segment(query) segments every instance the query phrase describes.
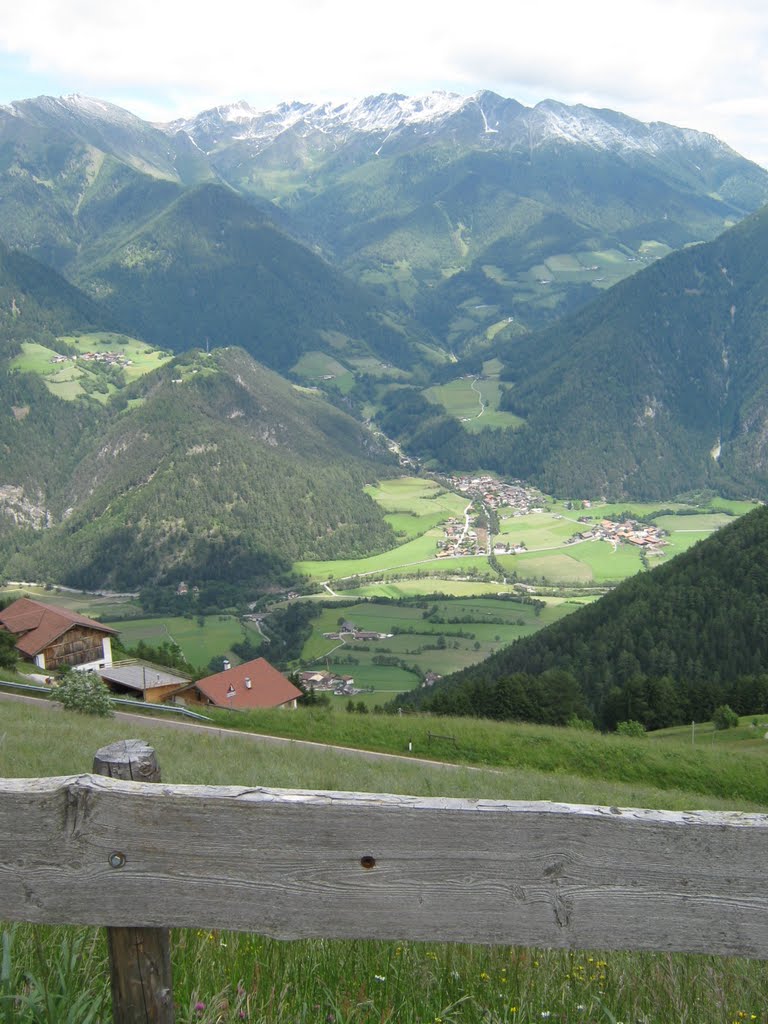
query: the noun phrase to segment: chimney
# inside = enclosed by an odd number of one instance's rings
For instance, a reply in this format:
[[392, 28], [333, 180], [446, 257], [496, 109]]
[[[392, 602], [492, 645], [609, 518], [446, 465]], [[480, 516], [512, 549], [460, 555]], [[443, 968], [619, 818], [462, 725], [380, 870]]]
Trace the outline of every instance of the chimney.
[[228, 671], [231, 667], [230, 661], [227, 658], [223, 659], [223, 671]]
[[246, 689], [251, 689], [252, 685], [250, 677], [246, 676], [244, 680], [244, 684]]

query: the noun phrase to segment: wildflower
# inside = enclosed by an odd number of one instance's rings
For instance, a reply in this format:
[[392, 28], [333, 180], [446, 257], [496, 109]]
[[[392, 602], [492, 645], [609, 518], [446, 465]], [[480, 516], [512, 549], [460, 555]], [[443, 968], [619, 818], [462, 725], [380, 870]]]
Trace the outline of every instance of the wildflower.
[[480, 980], [483, 981], [488, 981], [490, 977], [488, 973], [486, 971], [482, 971], [479, 976]]
[[197, 1001], [193, 1009], [199, 1014], [203, 1012], [206, 1008], [206, 1004], [201, 1001]]
[[378, 974], [374, 974], [374, 979], [376, 982], [383, 983], [386, 981], [386, 977]]
[[545, 1019], [550, 1017], [552, 1012], [548, 1011], [542, 1011], [541, 1013], [541, 1017]]

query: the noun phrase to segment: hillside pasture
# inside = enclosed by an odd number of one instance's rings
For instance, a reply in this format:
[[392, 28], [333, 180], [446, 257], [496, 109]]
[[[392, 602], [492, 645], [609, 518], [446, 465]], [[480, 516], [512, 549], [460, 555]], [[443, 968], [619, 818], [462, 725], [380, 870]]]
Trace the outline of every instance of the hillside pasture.
[[126, 381], [130, 382], [163, 365], [173, 358], [171, 353], [135, 338], [123, 334], [111, 332], [94, 332], [86, 334], [69, 336], [62, 336], [59, 340], [74, 348], [80, 354], [97, 351], [123, 354], [133, 365], [123, 367]]
[[[11, 367], [20, 371], [34, 373], [42, 377], [49, 391], [63, 400], [73, 400], [89, 392], [83, 384], [96, 379], [96, 367], [103, 364], [93, 364], [85, 360], [68, 358], [64, 363], [53, 361], [61, 353], [37, 343], [25, 342], [19, 355], [12, 360]], [[171, 359], [171, 355], [134, 338], [111, 332], [94, 332], [81, 335], [63, 336], [57, 339], [80, 356], [93, 352], [121, 353], [132, 365], [122, 365], [121, 369], [125, 383], [130, 383]], [[90, 391], [98, 401], [104, 402], [119, 389], [111, 380], [106, 385], [106, 390]]]
[[473, 432], [492, 427], [519, 427], [524, 420], [514, 414], [499, 410], [500, 387], [499, 380], [467, 377], [463, 377], [442, 385], [438, 385], [425, 389], [424, 394], [429, 401], [443, 406], [449, 414], [460, 420], [468, 430]]
[[[101, 720], [44, 707], [4, 703], [0, 774], [12, 778], [55, 776], [89, 771], [92, 755], [102, 745], [139, 734], [156, 749], [165, 783], [286, 787], [487, 799], [546, 800], [625, 808], [768, 810], [764, 773], [755, 774], [753, 759], [740, 757], [738, 743], [720, 751], [672, 741], [634, 740], [566, 730], [459, 719], [432, 720], [426, 717], [269, 712], [255, 714], [242, 723], [252, 730], [406, 754], [404, 759], [374, 762], [316, 747], [266, 745], [221, 732], [169, 728], [144, 720]], [[393, 942], [307, 940], [282, 943], [256, 935], [188, 929], [173, 932], [174, 994], [178, 1024], [231, 1024], [248, 1019], [256, 1024], [294, 1024], [301, 1022], [444, 1024], [538, 1024], [542, 1021], [693, 1021], [703, 1024], [750, 1020], [765, 1024], [765, 965], [760, 961], [675, 954], [631, 954]], [[109, 987], [104, 933], [96, 929], [20, 925], [1, 928], [4, 951], [2, 989], [15, 1024], [108, 1019]], [[406, 759], [410, 740], [416, 757], [465, 761], [476, 769], [442, 767]], [[456, 736], [456, 745], [429, 741], [429, 732]]]
[[240, 642], [247, 637], [257, 644], [262, 636], [255, 630], [241, 624], [238, 619], [230, 615], [211, 615], [202, 618], [202, 626], [197, 618], [173, 617], [160, 617], [104, 622], [119, 631], [121, 639], [126, 646], [132, 647], [142, 641], [151, 646], [156, 646], [170, 641], [179, 645], [187, 661], [197, 668], [204, 668], [213, 656], [224, 655], [234, 664], [239, 664], [241, 660], [231, 651], [231, 645]]
[[423, 516], [428, 517], [438, 511], [447, 517], [460, 515], [468, 502], [466, 498], [442, 487], [438, 482], [428, 478], [416, 477], [401, 477], [383, 480], [379, 484], [366, 486], [365, 491], [388, 513], [402, 513], [418, 517]]

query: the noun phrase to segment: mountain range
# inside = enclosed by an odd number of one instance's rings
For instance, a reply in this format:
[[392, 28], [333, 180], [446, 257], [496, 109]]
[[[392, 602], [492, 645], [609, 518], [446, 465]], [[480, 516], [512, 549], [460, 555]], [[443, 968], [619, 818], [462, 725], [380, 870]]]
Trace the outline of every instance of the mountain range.
[[[356, 557], [393, 544], [393, 534], [361, 486], [394, 470], [391, 459], [360, 421], [378, 415], [444, 469], [489, 467], [564, 494], [664, 495], [703, 486], [751, 495], [765, 483], [763, 318], [767, 215], [748, 215], [768, 198], [768, 174], [709, 135], [549, 101], [533, 108], [487, 93], [468, 98], [381, 96], [331, 107], [289, 103], [263, 114], [241, 105], [208, 111], [188, 121], [156, 126], [99, 99], [41, 97], [0, 108], [0, 376], [1, 544], [7, 574], [54, 577], [74, 585], [135, 587], [146, 577], [168, 584], [200, 573], [283, 578], [293, 558]], [[94, 330], [125, 331], [177, 357], [104, 401], [56, 399], [38, 378], [8, 366], [32, 342], [65, 352], [64, 336]], [[422, 386], [494, 356], [503, 369], [502, 407], [521, 417], [522, 428], [469, 435], [455, 418], [425, 402]]]
[[[4, 211], [2, 240], [56, 268], [96, 298], [114, 301], [119, 312], [131, 303], [130, 286], [143, 287], [142, 274], [169, 273], [173, 289], [173, 246], [184, 232], [193, 256], [202, 254], [225, 276], [241, 257], [269, 260], [272, 246], [285, 249], [288, 237], [308, 249], [306, 272], [323, 290], [333, 268], [346, 274], [346, 298], [355, 283], [360, 289], [352, 305], [368, 305], [377, 320], [410, 337], [458, 353], [551, 321], [670, 249], [712, 238], [768, 200], [768, 173], [709, 135], [660, 123], [644, 124], [619, 113], [546, 101], [532, 108], [486, 91], [468, 98], [440, 92], [416, 99], [387, 94], [335, 106], [288, 103], [262, 113], [240, 104], [212, 109], [188, 120], [155, 126], [107, 102], [78, 96], [24, 100], [0, 109], [0, 198]], [[205, 222], [198, 239], [194, 212], [176, 205], [182, 193], [206, 184], [226, 189], [235, 219], [261, 226], [251, 237], [213, 239]], [[198, 304], [226, 318], [215, 287], [205, 288], [193, 283]], [[286, 338], [253, 349], [270, 366]], [[353, 339], [372, 326], [357, 315], [348, 326]], [[393, 333], [379, 327], [385, 341], [397, 346]], [[189, 213], [190, 225], [177, 225]]]
[[662, 252], [712, 237], [767, 200], [766, 173], [709, 135], [660, 123], [645, 124], [617, 112], [545, 101], [531, 108], [487, 91], [466, 98], [441, 92], [418, 98], [387, 94], [338, 105], [285, 104], [261, 113], [242, 103], [213, 109], [166, 127], [174, 140], [189, 139], [203, 151], [217, 174], [237, 190], [278, 204], [305, 235], [357, 280], [375, 286], [393, 304], [402, 305], [457, 352], [484, 341], [489, 328], [496, 330], [512, 315], [518, 325], [536, 328], [589, 299], [598, 290]]

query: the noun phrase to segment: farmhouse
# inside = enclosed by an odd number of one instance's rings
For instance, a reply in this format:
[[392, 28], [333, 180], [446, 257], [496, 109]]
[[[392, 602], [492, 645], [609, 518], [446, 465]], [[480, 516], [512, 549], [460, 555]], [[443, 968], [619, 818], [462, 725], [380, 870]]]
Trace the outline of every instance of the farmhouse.
[[240, 710], [275, 707], [295, 709], [302, 692], [262, 657], [199, 680], [175, 691], [173, 696], [177, 703], [201, 704]]
[[98, 674], [114, 695], [135, 698], [149, 703], [158, 704], [190, 682], [189, 676], [139, 659], [127, 659], [98, 670]]
[[27, 598], [19, 598], [0, 612], [0, 627], [17, 636], [15, 647], [21, 657], [47, 672], [66, 667], [97, 670], [112, 665], [111, 638], [118, 632], [96, 621], [63, 608], [49, 605]]

